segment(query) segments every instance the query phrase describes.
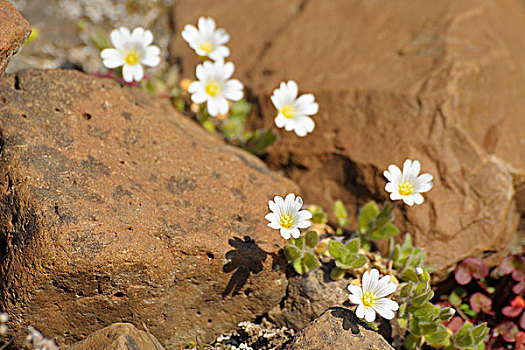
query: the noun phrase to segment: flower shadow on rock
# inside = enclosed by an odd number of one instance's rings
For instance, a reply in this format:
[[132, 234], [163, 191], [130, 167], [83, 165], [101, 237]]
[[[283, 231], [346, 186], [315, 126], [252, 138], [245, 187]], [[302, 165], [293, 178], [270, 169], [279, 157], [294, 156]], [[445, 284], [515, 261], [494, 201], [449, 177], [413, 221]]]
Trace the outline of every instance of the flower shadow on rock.
[[359, 334], [360, 332], [358, 325], [359, 324], [365, 328], [370, 329], [370, 327], [361, 321], [355, 314], [355, 313], [348, 309], [341, 307], [333, 307], [329, 309], [332, 316], [342, 319], [342, 328], [347, 331], [351, 330], [352, 334]]
[[238, 237], [235, 237], [229, 240], [229, 244], [235, 249], [228, 251], [225, 255], [226, 259], [230, 261], [222, 267], [225, 273], [233, 273], [223, 294], [223, 298], [230, 294], [234, 296], [238, 294], [247, 282], [250, 275], [260, 273], [263, 269], [263, 262], [266, 260], [268, 253], [263, 250], [248, 236], [244, 236], [244, 240]]

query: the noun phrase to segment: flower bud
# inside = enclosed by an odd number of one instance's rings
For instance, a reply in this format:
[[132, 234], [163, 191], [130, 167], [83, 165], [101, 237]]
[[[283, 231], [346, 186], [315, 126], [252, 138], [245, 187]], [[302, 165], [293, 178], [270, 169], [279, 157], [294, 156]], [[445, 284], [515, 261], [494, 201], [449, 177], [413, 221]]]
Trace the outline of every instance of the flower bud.
[[5, 324], [0, 324], [0, 336], [3, 336], [7, 334], [8, 332], [8, 326]]
[[7, 313], [0, 313], [0, 323], [7, 323], [9, 319], [9, 317]]

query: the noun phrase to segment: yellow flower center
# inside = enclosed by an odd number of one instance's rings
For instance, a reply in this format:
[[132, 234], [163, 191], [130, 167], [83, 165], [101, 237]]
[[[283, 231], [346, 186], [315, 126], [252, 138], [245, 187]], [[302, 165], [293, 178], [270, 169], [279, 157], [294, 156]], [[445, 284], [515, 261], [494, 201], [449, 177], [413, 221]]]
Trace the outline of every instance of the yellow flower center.
[[369, 307], [373, 306], [374, 302], [375, 302], [376, 298], [374, 294], [368, 292], [363, 294], [361, 299], [362, 299], [363, 304], [365, 307]]
[[290, 105], [286, 105], [280, 109], [280, 113], [284, 115], [285, 117], [289, 119], [293, 118], [295, 112], [292, 106]]
[[294, 222], [292, 216], [288, 215], [281, 215], [279, 219], [279, 223], [281, 227], [288, 229], [289, 229], [293, 226]]
[[413, 193], [414, 191], [414, 186], [411, 184], [407, 182], [404, 182], [399, 184], [399, 193], [403, 196], [407, 196]]
[[130, 50], [126, 52], [126, 54], [124, 60], [128, 65], [134, 65], [139, 62], [140, 59], [138, 53], [134, 50]]
[[199, 45], [199, 48], [207, 54], [209, 54], [214, 51], [214, 48], [212, 44], [208, 41], [204, 42]]
[[205, 91], [209, 96], [213, 97], [219, 93], [220, 89], [220, 87], [218, 83], [216, 82], [207, 82], [205, 85]]

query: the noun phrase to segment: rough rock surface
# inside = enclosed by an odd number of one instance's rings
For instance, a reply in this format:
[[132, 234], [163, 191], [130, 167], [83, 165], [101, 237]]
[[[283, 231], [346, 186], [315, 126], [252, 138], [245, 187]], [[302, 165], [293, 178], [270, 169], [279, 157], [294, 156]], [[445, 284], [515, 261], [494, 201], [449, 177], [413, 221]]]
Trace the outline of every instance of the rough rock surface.
[[308, 350], [312, 349], [321, 350], [337, 350], [341, 349], [354, 350], [368, 349], [383, 350], [389, 350], [394, 349], [378, 333], [370, 329], [366, 324], [359, 320], [351, 310], [340, 307], [335, 307], [327, 310], [318, 318], [303, 329], [287, 344], [281, 350]]
[[75, 71], [48, 71], [28, 70], [0, 79], [0, 145], [0, 309], [9, 311], [14, 321], [13, 330], [23, 322], [31, 324], [63, 345], [81, 339], [100, 328], [116, 322], [144, 323], [167, 349], [178, 349], [181, 344], [198, 339], [206, 343], [222, 332], [233, 329], [240, 321], [251, 320], [268, 311], [284, 297], [287, 282], [277, 253], [285, 243], [278, 233], [268, 228], [264, 219], [268, 198], [297, 190], [294, 184], [267, 170], [261, 161], [241, 150], [230, 146], [173, 110], [167, 101], [155, 99], [138, 89], [123, 87], [113, 81], [94, 78]]
[[28, 37], [31, 31], [30, 25], [14, 7], [8, 0], [0, 0], [0, 76], [3, 74], [12, 55], [16, 53]]
[[260, 58], [269, 47], [276, 36], [289, 25], [305, 4], [306, 0], [290, 0], [286, 1], [278, 0], [223, 0], [219, 1], [211, 0], [179, 0], [173, 5], [174, 36], [170, 48], [170, 56], [173, 60], [180, 61], [183, 77], [193, 78], [196, 65], [202, 62], [195, 53], [183, 39], [180, 34], [186, 24], [197, 25], [197, 21], [200, 16], [214, 17], [218, 28], [225, 28], [230, 35], [230, 41], [227, 45], [231, 51], [231, 56], [227, 59], [235, 63], [236, 71], [235, 76], [245, 80], [249, 73], [257, 64]]
[[[267, 159], [271, 167], [282, 170], [299, 184], [307, 202], [319, 204], [329, 210], [337, 199], [343, 200], [353, 218], [357, 215], [359, 207], [370, 199], [387, 200], [382, 173], [392, 162], [401, 165], [406, 158], [421, 160], [423, 171], [434, 174], [434, 188], [425, 196], [426, 202], [418, 207], [401, 206], [398, 222], [403, 229], [414, 234], [416, 244], [425, 248], [429, 254], [429, 262], [438, 266], [438, 274], [444, 275], [458, 261], [471, 255], [486, 257], [489, 264], [497, 261], [515, 232], [519, 218], [515, 201], [515, 174], [525, 170], [525, 124], [523, 115], [525, 83], [525, 37], [518, 35], [525, 30], [525, 7], [520, 0], [505, 0], [497, 3], [480, 0], [428, 2], [413, 0], [387, 2], [362, 0], [342, 1], [308, 0], [282, 30], [273, 36], [246, 77], [246, 83], [260, 102], [264, 125], [271, 126], [276, 112], [268, 97], [282, 80], [294, 79], [298, 82], [301, 92], [314, 92], [320, 105], [313, 134], [301, 139], [293, 133], [279, 129], [280, 140], [271, 148]], [[240, 16], [248, 23], [258, 20], [260, 14], [245, 11], [240, 4], [221, 11], [230, 15], [216, 18], [220, 24], [245, 43], [268, 40], [263, 33], [260, 38], [244, 35], [230, 19]], [[245, 65], [244, 57], [236, 57], [232, 51], [232, 60], [239, 66]], [[517, 202], [525, 202], [523, 191], [518, 191]]]
[[139, 330], [131, 324], [127, 323], [116, 323], [95, 332], [82, 341], [68, 348], [70, 350], [91, 350], [95, 349], [114, 350], [127, 350], [131, 349], [138, 350], [159, 350], [163, 349], [162, 345], [159, 342], [152, 334]]
[[328, 308], [336, 306], [342, 306], [344, 302], [348, 300], [348, 295], [347, 286], [349, 281], [346, 279], [335, 281], [330, 280], [329, 274], [329, 270], [317, 269], [304, 276], [295, 276], [288, 279], [288, 284], [286, 294], [286, 298], [278, 305], [273, 308], [269, 313], [272, 322], [280, 326], [285, 326], [297, 330], [302, 329], [319, 316]]

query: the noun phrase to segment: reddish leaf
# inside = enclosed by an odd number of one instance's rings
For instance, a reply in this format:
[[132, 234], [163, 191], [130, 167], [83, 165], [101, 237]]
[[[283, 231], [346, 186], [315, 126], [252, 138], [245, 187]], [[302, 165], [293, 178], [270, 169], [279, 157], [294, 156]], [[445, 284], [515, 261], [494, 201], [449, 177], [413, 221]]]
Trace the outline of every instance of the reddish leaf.
[[525, 332], [519, 331], [516, 335], [516, 339], [515, 350], [525, 350]]
[[514, 323], [510, 321], [506, 321], [497, 325], [497, 326], [493, 328], [493, 336], [497, 338], [500, 334], [501, 335], [503, 340], [507, 342], [515, 342], [516, 340], [516, 335], [518, 331], [518, 327]]
[[479, 279], [486, 277], [488, 274], [488, 268], [482, 260], [475, 258], [467, 258], [458, 264], [456, 268], [454, 273], [456, 281], [461, 285], [465, 285], [469, 283], [473, 277]]
[[493, 314], [491, 307], [492, 307], [492, 300], [488, 297], [480, 292], [476, 292], [471, 296], [469, 300], [471, 309], [476, 312], [480, 312], [481, 311], [487, 314]]
[[513, 318], [519, 316], [525, 307], [525, 301], [521, 296], [517, 296], [510, 302], [510, 306], [505, 306], [502, 310], [503, 315], [504, 315], [509, 318]]
[[519, 321], [519, 326], [523, 329], [525, 330], [525, 312], [524, 312], [521, 317]]
[[512, 277], [514, 280], [519, 282], [525, 279], [525, 257], [520, 256], [516, 255], [510, 255], [504, 258], [503, 258], [498, 267], [500, 273], [505, 275], [512, 274]]
[[455, 334], [456, 333], [459, 331], [465, 322], [466, 321], [462, 318], [458, 316], [454, 316], [451, 320], [447, 322], [443, 322], [443, 324]]
[[516, 294], [525, 294], [525, 280], [524, 280], [513, 286], [512, 291]]

